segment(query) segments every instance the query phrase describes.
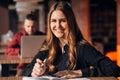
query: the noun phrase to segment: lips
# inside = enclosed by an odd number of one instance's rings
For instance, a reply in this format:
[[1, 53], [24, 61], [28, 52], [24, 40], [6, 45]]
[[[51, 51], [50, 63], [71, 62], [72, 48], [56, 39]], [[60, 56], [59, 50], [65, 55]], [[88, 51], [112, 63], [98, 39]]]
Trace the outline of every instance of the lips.
[[59, 29], [61, 28], [57, 29], [53, 29], [58, 32], [63, 32], [65, 30], [63, 29]]
[[56, 32], [63, 32], [63, 30], [56, 30]]

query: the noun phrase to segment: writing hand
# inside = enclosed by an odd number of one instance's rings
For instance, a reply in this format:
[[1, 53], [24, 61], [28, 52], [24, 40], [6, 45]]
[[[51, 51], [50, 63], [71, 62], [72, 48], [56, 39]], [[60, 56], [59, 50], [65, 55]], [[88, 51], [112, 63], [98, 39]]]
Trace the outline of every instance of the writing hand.
[[33, 77], [38, 77], [44, 74], [46, 70], [46, 65], [43, 65], [43, 61], [39, 59], [36, 59], [36, 62], [33, 68], [31, 75]]

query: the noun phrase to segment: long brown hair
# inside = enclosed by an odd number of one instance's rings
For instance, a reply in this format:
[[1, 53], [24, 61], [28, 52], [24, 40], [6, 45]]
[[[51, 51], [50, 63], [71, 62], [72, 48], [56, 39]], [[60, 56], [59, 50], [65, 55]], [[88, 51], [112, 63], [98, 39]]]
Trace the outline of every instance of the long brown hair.
[[54, 66], [53, 63], [57, 53], [56, 52], [57, 48], [59, 44], [59, 39], [54, 36], [50, 28], [50, 23], [51, 15], [55, 10], [59, 10], [63, 12], [63, 13], [67, 19], [69, 27], [69, 29], [67, 39], [69, 47], [69, 52], [68, 50], [69, 56], [68, 63], [69, 69], [74, 69], [76, 65], [76, 55], [77, 57], [76, 52], [76, 47], [75, 47], [78, 42], [83, 40], [83, 37], [80, 31], [76, 22], [76, 20], [73, 12], [71, 7], [70, 6], [67, 2], [66, 2], [61, 1], [57, 2], [51, 7], [48, 15], [48, 18], [47, 23], [48, 21], [47, 28], [47, 34], [46, 43], [47, 43], [45, 47], [44, 48], [49, 50], [49, 53], [48, 60], [47, 60], [50, 71], [53, 71], [54, 70]]

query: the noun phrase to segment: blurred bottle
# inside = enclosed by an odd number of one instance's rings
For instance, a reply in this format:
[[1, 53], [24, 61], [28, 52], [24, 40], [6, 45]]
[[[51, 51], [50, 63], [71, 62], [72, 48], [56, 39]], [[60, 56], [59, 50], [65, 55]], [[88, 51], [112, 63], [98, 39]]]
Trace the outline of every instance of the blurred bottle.
[[2, 44], [6, 44], [7, 45], [12, 39], [14, 34], [10, 29], [7, 33], [2, 35], [1, 38], [1, 42]]

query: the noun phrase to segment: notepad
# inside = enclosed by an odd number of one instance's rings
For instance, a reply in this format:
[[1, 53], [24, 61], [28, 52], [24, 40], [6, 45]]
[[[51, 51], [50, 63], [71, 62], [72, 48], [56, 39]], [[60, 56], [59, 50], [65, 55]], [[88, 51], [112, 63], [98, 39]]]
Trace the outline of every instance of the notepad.
[[37, 78], [31, 77], [23, 77], [23, 79], [21, 80], [91, 80], [88, 78], [78, 78], [68, 79], [55, 77], [49, 76], [42, 76]]
[[23, 79], [21, 80], [68, 80], [66, 79], [56, 77], [46, 76], [42, 76], [37, 78], [31, 77], [23, 77]]

